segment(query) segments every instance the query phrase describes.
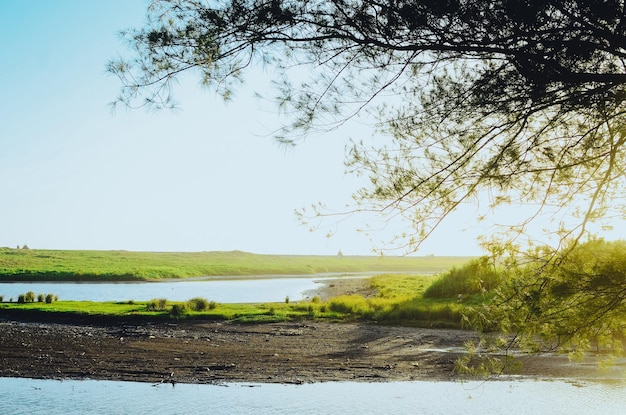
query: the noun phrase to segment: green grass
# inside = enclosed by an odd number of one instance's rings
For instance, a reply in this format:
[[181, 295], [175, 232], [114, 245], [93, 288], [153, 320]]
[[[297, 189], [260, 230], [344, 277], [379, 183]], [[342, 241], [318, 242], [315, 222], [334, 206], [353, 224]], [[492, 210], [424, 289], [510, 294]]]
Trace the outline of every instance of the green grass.
[[435, 279], [424, 292], [424, 298], [441, 298], [441, 299], [458, 297], [460, 295], [463, 297], [470, 297], [482, 294], [487, 294], [501, 284], [503, 278], [502, 273], [494, 269], [493, 265], [490, 265], [486, 257], [482, 257], [473, 259], [459, 267], [454, 266], [450, 269]]
[[342, 256], [314, 256], [260, 255], [238, 251], [182, 253], [110, 251], [79, 251], [45, 250], [0, 248], [0, 282], [13, 281], [135, 281], [170, 278], [183, 278], [209, 276], [293, 275], [302, 275], [329, 272], [406, 272], [437, 273], [467, 261], [470, 257], [438, 257]]
[[[38, 302], [21, 304], [5, 302], [0, 303], [0, 310], [7, 310], [16, 313], [22, 312], [55, 313], [59, 316], [68, 315], [87, 315], [105, 317], [140, 317], [150, 319], [196, 319], [229, 320], [244, 323], [252, 323], [282, 321], [298, 319], [318, 319], [336, 321], [365, 320], [386, 323], [430, 327], [461, 328], [464, 316], [471, 320], [474, 307], [491, 298], [483, 293], [463, 298], [461, 302], [456, 298], [425, 298], [424, 293], [440, 280], [438, 276], [405, 274], [383, 274], [370, 278], [370, 286], [378, 291], [376, 296], [367, 299], [359, 295], [341, 295], [325, 301], [315, 298], [310, 301], [267, 303], [257, 304], [218, 304], [203, 298], [197, 298], [184, 302], [169, 302], [165, 298], [142, 302], [106, 302], [60, 301], [49, 304]], [[474, 274], [466, 273], [469, 279]]]
[[309, 315], [308, 310], [300, 308], [295, 304], [289, 305], [282, 303], [260, 304], [219, 304], [214, 307], [199, 311], [195, 311], [188, 307], [188, 302], [168, 302], [167, 310], [155, 310], [149, 306], [150, 302], [102, 302], [80, 301], [59, 301], [51, 304], [41, 303], [11, 303], [5, 302], [0, 304], [0, 310], [29, 313], [35, 312], [49, 314], [50, 318], [68, 316], [121, 317], [143, 317], [158, 320], [172, 317], [170, 312], [173, 305], [185, 308], [184, 318], [189, 319], [231, 320], [244, 322], [289, 320], [296, 318], [302, 318]]

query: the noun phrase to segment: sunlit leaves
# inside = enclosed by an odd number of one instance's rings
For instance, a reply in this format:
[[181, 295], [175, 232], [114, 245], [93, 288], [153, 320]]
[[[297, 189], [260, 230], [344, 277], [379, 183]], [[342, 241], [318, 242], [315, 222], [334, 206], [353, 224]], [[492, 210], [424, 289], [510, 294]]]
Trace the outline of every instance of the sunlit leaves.
[[601, 240], [592, 240], [576, 246], [571, 245], [556, 253], [544, 248], [524, 255], [521, 264], [514, 268], [509, 268], [509, 277], [499, 291], [496, 310], [502, 329], [518, 334], [518, 340], [523, 342], [522, 346], [541, 350], [561, 348], [569, 351], [575, 356], [587, 351], [592, 347], [621, 354], [626, 327], [626, 241], [608, 242]]
[[486, 218], [502, 204], [537, 206], [533, 214], [504, 225], [511, 232], [503, 238], [518, 238], [535, 217], [549, 218], [556, 239], [583, 238], [591, 221], [620, 214], [625, 208], [619, 196], [624, 184], [624, 103], [626, 82], [622, 2], [589, 0], [536, 2], [501, 0], [493, 2], [409, 0], [377, 3], [355, 0], [310, 1], [280, 0], [157, 0], [150, 5], [147, 26], [124, 33], [135, 57], [110, 63], [108, 69], [123, 81], [119, 102], [127, 106], [174, 107], [173, 89], [182, 73], [195, 72], [203, 85], [217, 90], [225, 100], [245, 77], [249, 65], [262, 64], [276, 69], [276, 101], [285, 125], [275, 133], [278, 141], [289, 146], [316, 132], [339, 128], [354, 117], [377, 126], [376, 134], [386, 138], [353, 143], [348, 152], [347, 171], [370, 179], [369, 184], [354, 192], [354, 202], [347, 212], [376, 212], [386, 220], [404, 222], [403, 230], [389, 247], [411, 252], [461, 204], [476, 203], [488, 193], [490, 201], [477, 208], [476, 216]]

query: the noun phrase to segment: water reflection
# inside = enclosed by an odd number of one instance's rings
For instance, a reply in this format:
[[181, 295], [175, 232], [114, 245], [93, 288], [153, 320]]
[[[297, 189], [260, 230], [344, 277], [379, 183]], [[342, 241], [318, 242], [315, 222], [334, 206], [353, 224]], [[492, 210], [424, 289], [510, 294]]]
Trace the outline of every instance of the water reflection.
[[124, 283], [0, 283], [0, 293], [7, 302], [11, 297], [16, 302], [19, 295], [31, 290], [36, 293], [52, 293], [58, 296], [60, 300], [95, 301], [146, 301], [156, 298], [166, 298], [172, 301], [185, 301], [194, 297], [202, 297], [222, 303], [283, 302], [287, 296], [292, 300], [301, 300], [304, 292], [315, 289], [320, 286], [319, 281], [329, 277], [311, 276], [304, 278], [278, 278], [223, 280], [182, 280], [158, 282]]
[[413, 413], [432, 414], [531, 414], [544, 413], [577, 414], [599, 413], [606, 414], [623, 414], [626, 407], [626, 386], [622, 384], [609, 384], [585, 382], [553, 381], [439, 382], [371, 383], [323, 383], [304, 385], [250, 385], [246, 384], [208, 385], [154, 385], [130, 382], [96, 381], [48, 381], [14, 378], [0, 378], [0, 413], [11, 414], [125, 414], [151, 413], [274, 414], [292, 413], [303, 414], [344, 414], [348, 413], [373, 414], [409, 414]]

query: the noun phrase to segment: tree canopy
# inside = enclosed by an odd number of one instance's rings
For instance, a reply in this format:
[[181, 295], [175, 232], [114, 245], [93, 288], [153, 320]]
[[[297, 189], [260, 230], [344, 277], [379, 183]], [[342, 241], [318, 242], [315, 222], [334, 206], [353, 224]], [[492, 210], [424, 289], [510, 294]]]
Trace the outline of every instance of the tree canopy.
[[[584, 234], [589, 221], [622, 214], [625, 207], [618, 196], [623, 189], [625, 68], [626, 42], [624, 1], [581, 0], [535, 1], [509, 0], [478, 2], [461, 0], [368, 2], [339, 0], [327, 1], [236, 0], [228, 1], [157, 0], [150, 6], [147, 26], [122, 33], [134, 51], [134, 58], [109, 62], [109, 71], [119, 76], [124, 83], [117, 103], [158, 108], [173, 106], [173, 82], [183, 73], [196, 72], [205, 85], [214, 87], [227, 98], [252, 64], [270, 65], [286, 75], [277, 88], [279, 106], [291, 116], [277, 138], [290, 143], [317, 128], [332, 128], [357, 115], [376, 119], [377, 132], [391, 139], [374, 147], [355, 141], [348, 154], [349, 171], [369, 176], [369, 185], [355, 192], [356, 210], [373, 210], [384, 216], [409, 219], [412, 231], [400, 236], [399, 245], [412, 251], [445, 217], [463, 203], [477, 199], [481, 192], [489, 192], [490, 201], [481, 214], [503, 203], [534, 205], [537, 209], [526, 218], [520, 218], [514, 231], [523, 233], [527, 220], [540, 216], [552, 218], [561, 237], [578, 238]], [[296, 85], [287, 77], [290, 69], [307, 65], [311, 77]], [[564, 217], [577, 217], [579, 222], [566, 228], [559, 227]]]
[[[587, 233], [591, 221], [610, 226], [611, 218], [624, 216], [626, 109], [626, 3], [622, 0], [395, 0], [382, 2], [351, 0], [157, 0], [150, 5], [146, 26], [122, 33], [134, 52], [133, 57], [109, 62], [108, 70], [120, 77], [123, 85], [117, 102], [132, 107], [166, 108], [174, 105], [173, 90], [177, 77], [190, 72], [228, 98], [252, 65], [267, 65], [285, 76], [276, 85], [278, 106], [287, 114], [287, 121], [276, 138], [290, 144], [318, 129], [332, 129], [357, 116], [375, 122], [375, 132], [387, 140], [353, 141], [347, 155], [348, 171], [369, 177], [368, 185], [354, 192], [355, 211], [373, 211], [390, 220], [398, 217], [408, 222], [396, 245], [410, 252], [463, 203], [489, 196], [489, 202], [477, 215], [487, 215], [502, 204], [532, 206], [534, 211], [513, 221], [490, 251], [500, 254], [537, 218], [553, 220], [552, 229], [567, 252]], [[308, 78], [296, 82], [288, 75], [303, 66]], [[538, 305], [540, 300], [524, 297], [527, 305]]]

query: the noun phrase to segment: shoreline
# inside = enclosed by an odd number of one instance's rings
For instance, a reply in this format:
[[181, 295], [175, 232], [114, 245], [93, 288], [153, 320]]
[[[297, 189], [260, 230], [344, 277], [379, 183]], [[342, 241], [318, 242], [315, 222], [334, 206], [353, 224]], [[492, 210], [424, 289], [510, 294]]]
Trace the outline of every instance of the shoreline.
[[[269, 323], [243, 324], [226, 321], [195, 320], [165, 321], [123, 317], [115, 318], [79, 315], [52, 318], [48, 315], [6, 313], [0, 314], [0, 377], [15, 377], [45, 379], [82, 379], [132, 381], [155, 383], [221, 384], [235, 382], [296, 384], [338, 381], [372, 382], [480, 380], [486, 379], [460, 375], [454, 371], [456, 360], [465, 353], [464, 343], [478, 339], [478, 333], [462, 330], [379, 325], [373, 322], [332, 322], [315, 320]], [[489, 379], [546, 379], [599, 380], [624, 379], [625, 362], [620, 364], [623, 372], [599, 370], [593, 358], [577, 363], [571, 363], [565, 355], [551, 354], [535, 354], [517, 356], [514, 364], [506, 367], [504, 373]], [[340, 278], [323, 281], [324, 285], [305, 294], [325, 299], [339, 295], [359, 294], [366, 297], [377, 294], [369, 285], [369, 279]]]
[[[475, 333], [461, 330], [431, 329], [377, 325], [369, 323], [337, 323], [309, 321], [243, 325], [226, 322], [203, 321], [141, 324], [120, 322], [109, 324], [98, 322], [28, 322], [13, 319], [0, 321], [0, 376], [46, 379], [85, 379], [133, 381], [155, 383], [174, 383], [211, 384], [238, 382], [295, 384], [337, 381], [380, 382], [399, 381], [443, 381], [484, 379], [459, 375], [454, 372], [455, 361], [463, 352], [463, 342], [478, 338]], [[606, 379], [608, 374], [594, 367], [592, 362], [570, 363], [565, 355], [527, 355], [518, 357], [521, 369], [508, 368], [499, 379], [522, 378], [569, 378], [577, 380]]]

